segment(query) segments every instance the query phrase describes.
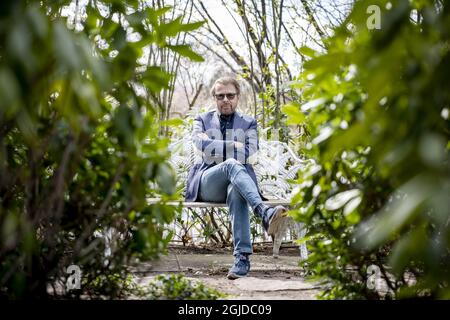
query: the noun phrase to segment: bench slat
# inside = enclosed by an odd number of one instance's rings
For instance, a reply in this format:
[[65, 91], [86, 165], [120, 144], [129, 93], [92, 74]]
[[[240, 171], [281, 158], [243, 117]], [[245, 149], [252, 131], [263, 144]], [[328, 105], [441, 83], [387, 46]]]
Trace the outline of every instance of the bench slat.
[[[185, 202], [181, 201], [182, 207], [197, 208], [218, 207], [227, 207], [226, 203], [201, 202]], [[280, 205], [289, 206], [291, 201], [287, 200], [273, 199], [271, 200], [263, 201], [263, 203], [270, 206], [275, 206]], [[155, 198], [149, 198], [151, 199], [147, 199], [147, 203], [150, 204], [154, 204], [158, 203], [162, 200], [161, 199]], [[165, 204], [177, 206], [181, 203], [180, 202], [174, 201], [169, 201]]]

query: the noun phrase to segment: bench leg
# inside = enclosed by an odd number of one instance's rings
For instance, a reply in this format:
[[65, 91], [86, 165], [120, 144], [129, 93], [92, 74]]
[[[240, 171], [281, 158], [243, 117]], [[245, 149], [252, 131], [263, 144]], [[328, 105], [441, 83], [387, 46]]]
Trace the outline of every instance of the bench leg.
[[[307, 230], [304, 223], [296, 223], [297, 233], [298, 231], [298, 237], [301, 238], [305, 237]], [[301, 260], [306, 260], [308, 257], [308, 252], [305, 241], [299, 246], [300, 256]]]
[[286, 217], [280, 225], [280, 226], [278, 230], [277, 229], [274, 235], [272, 235], [273, 247], [273, 256], [274, 258], [278, 258], [279, 254], [279, 250], [281, 246], [282, 242], [288, 228], [290, 219]]
[[279, 250], [282, 242], [283, 236], [282, 234], [278, 233], [274, 235], [276, 236], [272, 236], [273, 246], [273, 256], [274, 258], [278, 258], [279, 254]]

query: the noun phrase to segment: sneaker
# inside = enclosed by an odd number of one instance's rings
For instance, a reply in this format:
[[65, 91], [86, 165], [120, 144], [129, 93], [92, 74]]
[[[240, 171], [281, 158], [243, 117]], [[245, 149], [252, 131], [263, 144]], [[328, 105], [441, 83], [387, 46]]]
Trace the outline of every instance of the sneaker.
[[228, 279], [233, 280], [239, 278], [246, 277], [250, 269], [250, 263], [249, 256], [245, 254], [237, 254], [235, 257], [234, 265], [233, 266], [229, 271], [227, 277]]
[[275, 207], [271, 207], [267, 209], [264, 213], [263, 219], [263, 225], [264, 229], [269, 235], [273, 235], [276, 233], [287, 214], [286, 215], [287, 210], [285, 207], [281, 206], [277, 206]]

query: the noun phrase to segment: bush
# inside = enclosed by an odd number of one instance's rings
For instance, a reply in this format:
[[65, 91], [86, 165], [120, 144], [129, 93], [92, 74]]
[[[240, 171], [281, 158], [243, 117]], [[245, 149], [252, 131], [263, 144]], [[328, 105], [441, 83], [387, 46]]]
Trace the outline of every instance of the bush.
[[[387, 1], [357, 1], [346, 22], [334, 31], [334, 36], [326, 41], [327, 49], [323, 54], [306, 47], [300, 51], [309, 57], [304, 72], [293, 87], [298, 92], [298, 100], [287, 106], [291, 123], [304, 124], [313, 139], [303, 139], [306, 154], [316, 159], [318, 166], [304, 173], [297, 182], [300, 188], [293, 200], [303, 207], [295, 212], [297, 219], [310, 224], [309, 243], [311, 253], [309, 263], [316, 277], [324, 280], [329, 285], [323, 296], [327, 298], [382, 298], [425, 297], [450, 299], [449, 283], [450, 275], [450, 236], [448, 196], [450, 192], [449, 141], [448, 117], [450, 105], [450, 94], [448, 88], [450, 69], [450, 8], [445, 1], [402, 1], [392, 3]], [[381, 11], [381, 30], [368, 30], [366, 23], [368, 16], [366, 10], [369, 5], [378, 5]], [[371, 284], [375, 277], [386, 283], [386, 288], [376, 291]]]
[[[168, 47], [170, 38], [198, 26], [182, 24], [180, 19], [172, 23], [163, 17], [170, 8], [158, 10], [141, 6], [139, 1], [91, 1], [85, 6], [86, 18], [80, 20], [81, 31], [75, 31], [60, 14], [71, 1], [2, 1], [0, 13], [0, 282], [0, 298], [48, 298], [47, 285], [59, 281], [64, 288], [67, 266], [75, 264], [82, 270], [84, 287], [102, 289], [96, 294], [106, 294], [111, 297], [120, 296], [121, 287], [114, 284], [118, 277], [125, 282], [128, 276], [126, 265], [132, 260], [158, 257], [172, 236], [164, 228], [176, 215], [175, 209], [163, 203], [176, 197], [174, 172], [168, 164], [168, 139], [158, 136], [157, 108], [150, 103], [149, 97], [168, 87], [171, 76], [158, 67], [139, 64], [148, 45]], [[146, 199], [158, 195], [162, 197], [162, 203], [148, 206]], [[126, 37], [130, 30], [137, 36], [137, 42]], [[73, 296], [81, 293], [63, 291], [63, 295]], [[186, 47], [185, 54], [192, 52]]]
[[204, 286], [204, 284], [196, 281], [195, 283], [185, 278], [184, 274], [180, 273], [181, 274], [159, 275], [144, 289], [144, 297], [151, 299], [176, 300], [217, 300], [225, 297], [225, 295], [213, 289]]

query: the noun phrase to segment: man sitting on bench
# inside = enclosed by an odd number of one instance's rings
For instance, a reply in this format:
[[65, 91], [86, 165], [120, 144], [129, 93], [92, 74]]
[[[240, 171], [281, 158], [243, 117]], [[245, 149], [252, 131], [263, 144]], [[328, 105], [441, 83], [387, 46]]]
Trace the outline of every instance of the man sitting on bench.
[[231, 217], [235, 261], [227, 276], [230, 280], [246, 276], [250, 269], [249, 255], [252, 254], [252, 246], [250, 234], [250, 218], [248, 210], [249, 205], [253, 210], [254, 214], [261, 218], [264, 229], [269, 235], [273, 235], [286, 215], [287, 209], [282, 206], [270, 207], [263, 203], [264, 198], [259, 189], [254, 170], [248, 160], [258, 149], [257, 124], [254, 118], [236, 112], [240, 94], [240, 86], [236, 79], [228, 77], [223, 77], [216, 80], [211, 89], [211, 93], [216, 103], [216, 110], [201, 114], [194, 120], [193, 138], [195, 147], [202, 152], [202, 161], [194, 164], [189, 173], [186, 186], [186, 201], [197, 201], [227, 203]]

